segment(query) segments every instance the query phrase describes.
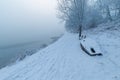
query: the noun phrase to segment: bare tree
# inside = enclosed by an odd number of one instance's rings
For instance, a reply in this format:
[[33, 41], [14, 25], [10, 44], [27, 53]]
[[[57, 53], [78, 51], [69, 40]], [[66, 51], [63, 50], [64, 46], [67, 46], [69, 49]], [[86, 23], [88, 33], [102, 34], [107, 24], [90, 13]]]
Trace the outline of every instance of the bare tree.
[[71, 27], [73, 27], [75, 32], [78, 32], [79, 28], [82, 27], [83, 27], [83, 22], [86, 5], [86, 1], [88, 0], [58, 0], [58, 6], [59, 14], [59, 18], [60, 18], [64, 21], [66, 21], [66, 24], [70, 23], [71, 25]]
[[81, 36], [82, 33], [81, 33], [83, 29], [85, 29], [92, 28], [96, 26], [100, 23], [104, 21], [111, 21], [117, 18], [120, 18], [120, 0], [94, 0], [93, 3], [94, 1], [94, 6], [89, 6], [88, 2], [91, 0], [58, 0], [58, 9], [59, 13], [58, 14], [60, 19], [61, 19], [66, 22], [65, 23], [66, 30], [67, 30], [71, 32], [79, 32]]
[[97, 0], [97, 4], [102, 13], [100, 14], [106, 14], [106, 18], [104, 19], [111, 21], [112, 21], [111, 12], [110, 8], [111, 4], [111, 0]]

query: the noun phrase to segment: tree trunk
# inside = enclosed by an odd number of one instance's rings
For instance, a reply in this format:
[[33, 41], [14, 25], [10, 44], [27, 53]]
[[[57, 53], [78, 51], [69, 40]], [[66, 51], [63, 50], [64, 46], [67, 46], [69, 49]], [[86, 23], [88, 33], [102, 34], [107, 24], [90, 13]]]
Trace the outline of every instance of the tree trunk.
[[118, 18], [120, 18], [120, 7], [119, 9], [118, 12], [119, 10], [118, 14]]
[[79, 25], [79, 40], [81, 40], [82, 34], [82, 27], [83, 26]]
[[106, 13], [107, 11], [106, 18], [110, 21], [112, 21], [111, 14], [110, 13], [109, 6], [106, 6]]

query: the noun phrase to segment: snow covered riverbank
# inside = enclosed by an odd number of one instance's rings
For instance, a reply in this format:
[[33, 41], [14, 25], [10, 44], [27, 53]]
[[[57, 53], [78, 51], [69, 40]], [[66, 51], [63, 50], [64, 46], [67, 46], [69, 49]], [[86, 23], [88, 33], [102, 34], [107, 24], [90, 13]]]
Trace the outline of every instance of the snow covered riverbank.
[[93, 39], [97, 42], [99, 46], [101, 51], [103, 52], [103, 56], [100, 56], [92, 57], [84, 53], [80, 48], [80, 42], [78, 39], [78, 34], [65, 33], [63, 37], [58, 40], [58, 41], [44, 49], [39, 51], [35, 54], [18, 63], [14, 64], [16, 65], [6, 67], [1, 70], [0, 71], [0, 80], [120, 80], [120, 61], [119, 63], [120, 57], [119, 53], [120, 47], [120, 33], [118, 27], [119, 29], [120, 25], [118, 24], [114, 24], [115, 22], [114, 23], [99, 25], [108, 28], [111, 26], [111, 25], [116, 27], [108, 29], [100, 28], [94, 29], [87, 31], [84, 32], [86, 35]]

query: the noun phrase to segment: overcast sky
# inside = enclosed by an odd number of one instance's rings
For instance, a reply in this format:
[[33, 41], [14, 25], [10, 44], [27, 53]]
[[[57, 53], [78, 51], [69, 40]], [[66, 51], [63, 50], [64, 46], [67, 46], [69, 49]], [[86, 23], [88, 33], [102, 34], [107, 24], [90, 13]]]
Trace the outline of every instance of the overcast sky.
[[35, 40], [47, 37], [47, 36], [63, 32], [64, 31], [63, 24], [64, 23], [59, 23], [59, 19], [56, 18], [56, 7], [57, 5], [56, 0], [0, 0], [0, 45], [2, 46], [6, 45], [10, 45], [16, 43], [33, 40]]

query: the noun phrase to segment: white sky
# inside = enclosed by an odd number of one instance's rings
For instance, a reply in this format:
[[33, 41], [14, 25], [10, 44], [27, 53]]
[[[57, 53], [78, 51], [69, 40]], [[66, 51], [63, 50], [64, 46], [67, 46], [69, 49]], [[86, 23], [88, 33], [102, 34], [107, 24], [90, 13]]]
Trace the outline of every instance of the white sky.
[[16, 43], [20, 41], [27, 41], [33, 39], [38, 39], [38, 37], [43, 38], [44, 38], [45, 35], [47, 38], [47, 36], [62, 32], [64, 30], [63, 25], [64, 24], [59, 23], [59, 19], [56, 18], [56, 4], [57, 6], [56, 0], [0, 0], [0, 44], [2, 45], [9, 44], [7, 45], [12, 44], [16, 42]]

